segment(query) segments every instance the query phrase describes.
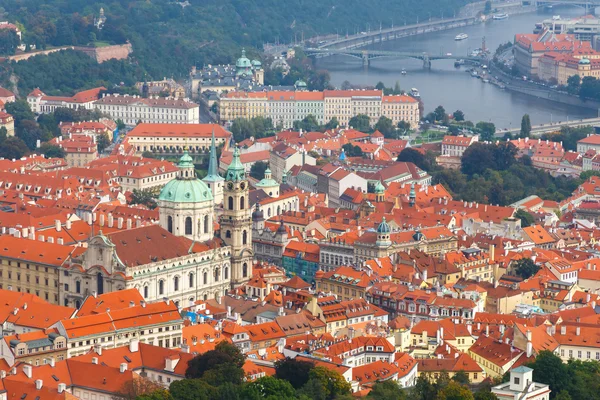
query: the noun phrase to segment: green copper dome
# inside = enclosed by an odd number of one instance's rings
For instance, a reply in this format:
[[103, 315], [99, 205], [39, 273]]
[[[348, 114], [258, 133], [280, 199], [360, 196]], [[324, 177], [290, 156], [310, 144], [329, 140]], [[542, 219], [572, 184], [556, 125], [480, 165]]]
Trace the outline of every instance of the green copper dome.
[[265, 177], [260, 181], [256, 184], [256, 187], [268, 187], [279, 186], [278, 182], [271, 178], [271, 171], [268, 167], [265, 171]]
[[245, 49], [242, 49], [242, 55], [236, 62], [236, 67], [239, 68], [252, 68], [252, 64], [250, 60], [246, 57]]
[[383, 194], [385, 193], [385, 189], [381, 182], [382, 181], [378, 181], [374, 189], [374, 193], [377, 194]]
[[379, 225], [377, 229], [377, 233], [383, 234], [387, 234], [391, 232], [391, 229], [389, 225], [386, 221], [386, 219], [387, 218], [383, 217], [382, 221]]
[[225, 180], [228, 181], [234, 182], [246, 180], [246, 172], [244, 167], [240, 160], [239, 148], [235, 147], [234, 149], [232, 161], [227, 170]]
[[213, 200], [212, 194], [207, 185], [196, 177], [194, 167], [193, 160], [186, 151], [180, 160], [179, 164], [177, 165], [180, 170], [177, 177], [166, 184], [161, 191], [159, 198], [160, 201], [164, 201], [180, 203], [195, 203], [209, 201]]

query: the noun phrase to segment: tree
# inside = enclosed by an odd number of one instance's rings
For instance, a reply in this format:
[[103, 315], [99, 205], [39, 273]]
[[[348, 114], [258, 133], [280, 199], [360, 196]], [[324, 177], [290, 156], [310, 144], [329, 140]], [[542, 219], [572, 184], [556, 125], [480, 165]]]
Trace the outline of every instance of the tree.
[[581, 88], [581, 77], [578, 75], [572, 75], [568, 77], [567, 82], [567, 92], [572, 95], [580, 94], [579, 93], [579, 92]]
[[339, 124], [337, 117], [332, 117], [330, 121], [325, 125], [325, 129], [328, 130], [334, 129], [338, 128]]
[[398, 162], [411, 162], [423, 170], [428, 171], [431, 167], [427, 160], [423, 154], [417, 150], [413, 148], [407, 147], [402, 150], [399, 155], [397, 159]]
[[309, 132], [318, 131], [320, 127], [318, 122], [315, 116], [311, 114], [308, 114], [303, 120], [299, 121], [295, 121], [293, 122], [293, 126], [294, 130], [298, 131], [301, 129], [306, 132]]
[[485, 3], [484, 8], [484, 14], [488, 14], [491, 13], [492, 9], [492, 5], [491, 0], [487, 0]]
[[5, 141], [0, 144], [0, 157], [7, 159], [20, 159], [24, 155], [29, 152], [29, 148], [27, 146], [20, 138], [16, 137], [8, 137]]
[[145, 394], [147, 400], [173, 400], [168, 391], [166, 390], [156, 383], [146, 378], [140, 377], [136, 377], [133, 379], [126, 381], [116, 393], [112, 397], [113, 400], [135, 400], [140, 396], [144, 396]]
[[336, 398], [337, 396], [351, 393], [351, 385], [336, 371], [328, 369], [324, 367], [314, 367], [309, 374], [309, 381], [313, 380], [318, 382], [321, 386], [325, 394], [325, 398], [329, 400]]
[[65, 158], [66, 153], [64, 149], [56, 145], [54, 145], [47, 143], [45, 143], [41, 145], [39, 149], [42, 154], [47, 158]]
[[42, 130], [36, 122], [31, 120], [23, 120], [19, 126], [16, 130], [16, 136], [23, 140], [30, 150], [33, 150], [37, 148], [38, 140], [40, 143], [51, 139], [51, 135], [49, 132]]
[[521, 221], [521, 226], [522, 228], [530, 226], [534, 224], [534, 219], [532, 215], [526, 211], [522, 209], [518, 209], [515, 214], [515, 217], [520, 219]]
[[435, 399], [437, 395], [437, 390], [431, 382], [427, 375], [421, 374], [417, 379], [417, 381], [413, 390], [413, 398], [416, 400], [428, 400]]
[[494, 394], [488, 389], [489, 390], [478, 390], [478, 391], [474, 393], [474, 400], [498, 400], [498, 397]]
[[450, 381], [444, 389], [440, 390], [436, 398], [438, 400], [473, 400], [474, 398], [472, 393], [467, 387], [460, 384], [454, 381]]
[[199, 355], [190, 360], [186, 372], [186, 378], [203, 378], [206, 382], [215, 386], [219, 386], [224, 383], [240, 384], [244, 375], [242, 368], [244, 361], [244, 356], [236, 346], [225, 341], [222, 341], [215, 346], [215, 349]]
[[539, 271], [540, 267], [534, 263], [533, 259], [528, 258], [524, 258], [517, 261], [514, 268], [516, 274], [524, 279], [527, 279], [535, 275]]
[[496, 130], [495, 124], [490, 122], [485, 122], [481, 121], [476, 124], [475, 128], [480, 132], [480, 140], [483, 141], [493, 141]]
[[270, 376], [264, 376], [249, 384], [251, 390], [254, 389], [258, 391], [263, 398], [272, 399], [292, 400], [295, 399], [295, 391], [293, 386], [288, 381]]
[[377, 123], [375, 125], [375, 129], [382, 133], [386, 138], [396, 138], [395, 132], [396, 132], [394, 125], [392, 120], [384, 116], [381, 116]]
[[443, 106], [439, 105], [440, 106], [437, 106], [433, 113], [435, 118], [435, 121], [444, 121], [444, 119], [447, 119], [447, 115], [445, 110]]
[[529, 137], [531, 133], [531, 124], [530, 117], [528, 114], [524, 114], [522, 118], [521, 124], [520, 137], [523, 138]]
[[110, 140], [107, 134], [105, 133], [102, 133], [96, 136], [98, 152], [101, 153], [111, 144]]
[[[569, 393], [565, 390], [561, 390], [554, 398], [554, 400], [572, 400], [572, 398]], [[478, 400], [477, 398], [476, 400]]]
[[251, 176], [256, 179], [259, 180], [263, 179], [264, 177], [265, 172], [268, 167], [268, 164], [264, 161], [256, 161], [251, 167], [250, 172], [250, 176]]
[[405, 394], [396, 381], [390, 380], [381, 382], [376, 382], [373, 386], [371, 391], [367, 397], [368, 399], [383, 400], [403, 400], [407, 398]]
[[359, 146], [355, 145], [350, 144], [352, 143], [348, 143], [342, 146], [342, 147], [347, 157], [363, 157], [363, 152], [362, 150]]
[[397, 125], [398, 129], [402, 132], [401, 133], [405, 135], [411, 128], [411, 126], [409, 122], [403, 121], [399, 121]]
[[131, 205], [139, 204], [144, 205], [150, 209], [153, 209], [157, 207], [156, 198], [155, 200], [155, 195], [151, 190], [145, 189], [140, 190], [136, 189], [133, 189], [129, 203]]
[[384, 83], [380, 81], [376, 84], [375, 89], [380, 90], [384, 90], [386, 88]]
[[349, 124], [348, 125], [354, 129], [363, 132], [368, 132], [371, 130], [370, 121], [369, 117], [367, 115], [363, 114], [359, 114], [359, 115], [353, 117], [349, 120]]
[[10, 102], [5, 105], [5, 109], [7, 113], [12, 115], [15, 121], [15, 126], [18, 127], [23, 121], [27, 120], [34, 121], [35, 119], [35, 115], [31, 110], [26, 100], [18, 100], [14, 102]]
[[7, 127], [2, 126], [1, 128], [0, 126], [0, 144], [1, 144], [6, 140], [8, 136], [8, 132], [6, 128]]
[[458, 370], [454, 375], [451, 379], [451, 380], [456, 382], [462, 385], [469, 385], [470, 383], [469, 375], [463, 370]]
[[210, 385], [203, 380], [199, 379], [183, 379], [181, 380], [173, 381], [170, 386], [169, 389], [173, 397], [178, 400], [200, 400], [212, 398], [217, 394], [217, 388]]
[[534, 369], [533, 376], [533, 381], [549, 385], [552, 392], [557, 394], [564, 390], [569, 390], [570, 382], [572, 378], [570, 375], [566, 364], [564, 364], [560, 358], [552, 352], [547, 350], [541, 350], [537, 356], [534, 362], [528, 365], [530, 367]]
[[456, 110], [453, 114], [454, 119], [456, 122], [460, 122], [465, 120], [465, 114], [460, 110]]
[[309, 379], [309, 373], [314, 368], [314, 364], [310, 362], [293, 359], [288, 357], [275, 363], [275, 374], [276, 378], [286, 380], [296, 389], [298, 389], [306, 384]]
[[0, 55], [5, 56], [9, 56], [14, 55], [16, 51], [19, 44], [19, 39], [15, 31], [11, 29], [0, 29]]

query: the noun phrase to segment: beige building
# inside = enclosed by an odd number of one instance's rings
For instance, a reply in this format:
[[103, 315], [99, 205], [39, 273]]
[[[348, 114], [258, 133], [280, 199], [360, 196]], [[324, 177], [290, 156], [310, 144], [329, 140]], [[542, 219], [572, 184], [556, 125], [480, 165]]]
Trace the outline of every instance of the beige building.
[[53, 365], [55, 362], [64, 360], [67, 356], [67, 338], [59, 334], [57, 329], [50, 329], [46, 331], [41, 330], [27, 333], [4, 336], [0, 342], [0, 357], [6, 361], [10, 367], [18, 363], [24, 363], [36, 366], [48, 364]]
[[47, 301], [54, 304], [61, 304], [60, 295], [64, 289], [60, 285], [60, 277], [63, 266], [75, 249], [74, 247], [53, 243], [24, 239], [20, 236], [27, 237], [32, 233], [26, 227], [21, 231], [15, 231], [14, 236], [8, 235], [0, 235], [0, 247], [5, 250], [0, 251], [0, 288], [26, 293], [34, 294]]
[[157, 96], [145, 98], [135, 95], [115, 95], [105, 95], [94, 103], [94, 107], [104, 114], [108, 115], [115, 120], [121, 120], [126, 124], [131, 126], [135, 125], [139, 122], [145, 123], [164, 124], [199, 124], [199, 105], [186, 99], [174, 98], [161, 98]]
[[326, 90], [322, 92], [316, 91], [283, 91], [251, 92], [233, 91], [222, 95], [219, 100], [219, 115], [222, 122], [230, 122], [237, 118], [247, 119], [259, 116], [268, 117], [272, 119], [274, 125], [281, 125], [284, 129], [293, 128], [293, 122], [301, 120], [312, 114], [320, 124], [324, 124], [336, 117], [341, 126], [347, 126], [351, 118], [357, 115], [362, 114], [369, 116], [372, 125], [376, 123], [382, 115], [391, 119], [396, 126], [400, 121], [410, 122], [411, 128], [416, 128], [420, 119], [419, 104], [417, 100], [409, 96], [384, 96], [382, 90]]
[[98, 153], [95, 134], [69, 134], [69, 138], [57, 137], [49, 141], [50, 144], [55, 145], [61, 148], [65, 151], [65, 160], [69, 167], [82, 167], [95, 160], [98, 158]]
[[566, 85], [569, 77], [575, 75], [579, 75], [581, 79], [588, 77], [600, 78], [600, 53], [590, 49], [588, 50], [581, 50], [563, 54], [554, 52], [548, 52], [539, 58], [538, 63], [539, 78], [546, 81], [555, 83], [559, 85]]
[[145, 152], [150, 152], [160, 154], [181, 154], [186, 148], [191, 155], [207, 153], [210, 149], [212, 133], [214, 129], [216, 146], [223, 145], [227, 149], [227, 143], [232, 134], [217, 124], [180, 124], [174, 125], [163, 123], [143, 123], [138, 125], [127, 134], [126, 140], [129, 145], [134, 147], [136, 155], [141, 155]]
[[291, 170], [292, 167], [297, 165], [301, 166], [306, 164], [311, 165], [316, 165], [316, 159], [311, 156], [304, 151], [297, 150], [282, 143], [279, 143], [272, 148], [269, 159], [269, 166], [272, 172], [272, 178], [281, 183], [284, 174]]
[[7, 136], [13, 136], [15, 135], [14, 124], [14, 120], [13, 116], [7, 113], [3, 112], [0, 111], [0, 128], [2, 127], [6, 128], [7, 132]]

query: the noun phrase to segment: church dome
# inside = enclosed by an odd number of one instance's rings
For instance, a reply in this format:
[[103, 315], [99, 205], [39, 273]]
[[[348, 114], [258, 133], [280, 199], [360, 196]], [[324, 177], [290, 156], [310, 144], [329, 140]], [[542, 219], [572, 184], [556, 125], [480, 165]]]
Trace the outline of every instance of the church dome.
[[253, 67], [258, 68], [262, 67], [262, 63], [258, 60], [252, 60], [251, 63]]
[[252, 68], [252, 64], [250, 60], [246, 57], [245, 49], [242, 49], [242, 55], [236, 62], [236, 68], [240, 69], [241, 68], [243, 69]]
[[261, 180], [255, 185], [256, 187], [265, 188], [279, 186], [278, 182], [271, 178], [271, 171], [268, 167], [265, 172], [265, 177]]
[[579, 60], [579, 64], [586, 64], [584, 65], [590, 64], [590, 60], [586, 58], [583, 58]]
[[258, 202], [256, 207], [252, 214], [252, 218], [255, 222], [256, 221], [264, 219], [264, 214], [262, 210], [258, 205]]
[[180, 170], [177, 177], [166, 184], [161, 191], [159, 197], [159, 201], [164, 201], [180, 203], [195, 203], [209, 201], [213, 200], [212, 193], [206, 184], [195, 177], [193, 160], [186, 151], [180, 160], [178, 167]]
[[377, 229], [377, 233], [382, 234], [389, 234], [391, 231], [391, 229], [389, 225], [386, 221], [386, 219], [387, 218], [383, 217], [382, 221], [379, 225]]
[[294, 85], [296, 88], [301, 89], [306, 89], [307, 87], [307, 83], [301, 80], [297, 80]]

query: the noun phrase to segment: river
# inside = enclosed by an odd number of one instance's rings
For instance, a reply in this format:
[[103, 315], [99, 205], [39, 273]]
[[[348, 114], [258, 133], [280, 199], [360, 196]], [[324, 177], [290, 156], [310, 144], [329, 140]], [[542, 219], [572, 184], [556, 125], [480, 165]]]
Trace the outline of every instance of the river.
[[[364, 68], [361, 60], [343, 56], [333, 56], [317, 59], [317, 66], [330, 72], [332, 86], [340, 87], [346, 80], [355, 85], [374, 85], [380, 81], [392, 88], [398, 80], [403, 90], [409, 91], [412, 87], [419, 89], [427, 114], [440, 104], [450, 113], [458, 109], [462, 110], [470, 121], [493, 121], [499, 129], [519, 127], [523, 113], [529, 114], [533, 125], [575, 119], [597, 117], [596, 111], [556, 103], [513, 92], [503, 90], [472, 77], [462, 69], [455, 68], [451, 60], [432, 61], [432, 70], [424, 70], [421, 60], [385, 58], [371, 60], [369, 68]], [[374, 45], [373, 49], [416, 52], [427, 52], [431, 54], [450, 53], [457, 55], [466, 55], [476, 48], [481, 47], [483, 37], [486, 37], [486, 46], [493, 51], [501, 44], [513, 40], [516, 33], [532, 33], [535, 24], [556, 14], [575, 17], [583, 14], [583, 10], [573, 7], [510, 16], [507, 20], [491, 21], [483, 24], [399, 39]], [[465, 32], [469, 35], [468, 39], [461, 41], [454, 41], [456, 34]], [[407, 71], [407, 75], [400, 75], [403, 68]]]

